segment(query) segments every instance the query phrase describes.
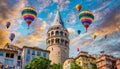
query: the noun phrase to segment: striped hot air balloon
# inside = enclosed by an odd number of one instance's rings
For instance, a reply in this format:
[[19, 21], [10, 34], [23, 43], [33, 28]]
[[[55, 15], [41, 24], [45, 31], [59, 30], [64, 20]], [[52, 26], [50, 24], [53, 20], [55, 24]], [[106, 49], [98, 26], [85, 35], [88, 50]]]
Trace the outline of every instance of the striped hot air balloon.
[[32, 20], [33, 22], [36, 17], [37, 17], [37, 13], [35, 8], [28, 6], [27, 6], [23, 8], [22, 12], [22, 16], [26, 22], [28, 26], [29, 29], [29, 27], [32, 22]]
[[87, 10], [83, 10], [85, 11], [80, 12], [79, 18], [81, 22], [84, 26], [86, 29], [86, 33], [87, 31], [87, 30], [92, 22], [93, 22], [94, 18], [94, 16], [92, 12]]

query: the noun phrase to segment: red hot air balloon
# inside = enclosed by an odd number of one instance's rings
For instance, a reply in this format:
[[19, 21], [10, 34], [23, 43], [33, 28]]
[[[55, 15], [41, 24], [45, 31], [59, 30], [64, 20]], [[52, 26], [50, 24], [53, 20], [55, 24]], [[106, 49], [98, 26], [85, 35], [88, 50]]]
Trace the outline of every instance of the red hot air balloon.
[[80, 12], [79, 18], [81, 22], [84, 26], [86, 29], [86, 33], [87, 31], [88, 27], [89, 29], [90, 23], [91, 25], [94, 19], [94, 17], [93, 13], [87, 10], [83, 10], [85, 11]]
[[11, 41], [12, 43], [13, 39], [14, 41], [15, 35], [14, 33], [11, 33], [9, 38]]
[[37, 16], [36, 8], [35, 10], [33, 7], [27, 6], [25, 7], [24, 7], [22, 12], [22, 16], [26, 22], [28, 26], [29, 29], [31, 23], [33, 22], [31, 21], [35, 21], [34, 20]]
[[9, 22], [7, 22], [6, 25], [7, 29], [10, 27], [11, 23]]
[[81, 51], [80, 50], [80, 48], [77, 48], [77, 52]]

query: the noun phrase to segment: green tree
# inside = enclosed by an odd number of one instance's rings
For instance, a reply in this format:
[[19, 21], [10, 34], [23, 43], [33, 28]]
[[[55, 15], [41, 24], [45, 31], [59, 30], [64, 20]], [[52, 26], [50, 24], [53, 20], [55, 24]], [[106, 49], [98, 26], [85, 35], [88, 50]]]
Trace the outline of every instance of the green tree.
[[50, 68], [51, 69], [62, 69], [62, 65], [58, 64], [52, 64]]
[[98, 69], [96, 64], [91, 63], [92, 69]]
[[50, 65], [51, 60], [50, 62], [50, 60], [43, 57], [37, 57], [39, 58], [34, 58], [30, 63], [25, 66], [25, 69], [49, 69]]
[[71, 65], [70, 69], [81, 69], [80, 65], [79, 67], [75, 62], [73, 63], [71, 63]]

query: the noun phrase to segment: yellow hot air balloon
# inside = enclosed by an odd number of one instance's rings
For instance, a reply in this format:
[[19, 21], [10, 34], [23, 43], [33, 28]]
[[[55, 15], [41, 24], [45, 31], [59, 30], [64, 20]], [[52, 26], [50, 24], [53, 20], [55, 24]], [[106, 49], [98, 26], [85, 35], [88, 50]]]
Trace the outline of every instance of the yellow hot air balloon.
[[94, 39], [96, 39], [97, 35], [93, 34], [92, 37]]

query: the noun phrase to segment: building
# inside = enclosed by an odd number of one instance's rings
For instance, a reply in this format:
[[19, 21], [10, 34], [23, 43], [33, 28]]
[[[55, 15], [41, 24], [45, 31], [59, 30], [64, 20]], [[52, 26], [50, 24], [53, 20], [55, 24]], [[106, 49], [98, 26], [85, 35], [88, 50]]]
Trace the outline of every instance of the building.
[[69, 58], [65, 60], [63, 64], [63, 69], [70, 69], [70, 68], [72, 64], [73, 62], [74, 64], [74, 58]]
[[83, 69], [92, 69], [92, 64], [96, 64], [96, 59], [90, 55], [89, 56], [88, 52], [84, 52], [82, 51], [81, 50], [80, 55], [75, 58], [75, 63]]
[[[116, 69], [116, 58], [110, 55], [107, 55], [105, 54], [103, 55], [96, 60], [96, 62], [98, 69]], [[119, 62], [119, 61], [118, 60], [118, 62]]]
[[69, 56], [69, 37], [68, 39], [69, 34], [66, 28], [65, 28], [61, 19], [60, 13], [58, 10], [57, 13], [53, 23], [52, 24], [47, 33], [48, 34], [48, 38], [46, 39], [47, 49], [48, 50], [50, 51], [49, 59], [53, 62], [52, 63], [60, 64], [64, 64], [63, 63]]
[[120, 58], [118, 58], [116, 62], [116, 68], [119, 69], [120, 69]]
[[4, 68], [11, 69], [24, 69], [25, 65], [29, 63], [33, 58], [37, 57], [42, 56], [49, 59], [49, 55], [50, 51], [41, 49], [36, 47], [30, 47], [24, 46], [23, 48], [19, 48], [19, 47], [13, 45], [7, 44], [5, 47], [0, 49], [0, 69], [3, 69], [1, 68], [6, 69]]
[[36, 47], [30, 47], [24, 46], [22, 49], [22, 56], [21, 54], [22, 62], [22, 69], [24, 69], [25, 65], [29, 63], [30, 63], [30, 62], [33, 58], [41, 56], [49, 59], [49, 54], [50, 52], [46, 50], [41, 49]]

